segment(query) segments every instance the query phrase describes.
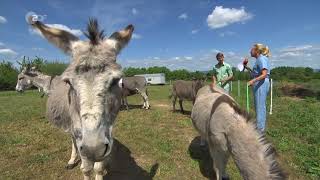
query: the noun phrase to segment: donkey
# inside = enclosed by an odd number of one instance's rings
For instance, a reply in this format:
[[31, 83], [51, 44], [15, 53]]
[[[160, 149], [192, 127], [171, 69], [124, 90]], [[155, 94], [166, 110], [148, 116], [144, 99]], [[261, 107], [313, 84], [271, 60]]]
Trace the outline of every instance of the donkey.
[[224, 92], [224, 90], [218, 87], [213, 87], [205, 86], [199, 90], [193, 107], [191, 116], [193, 124], [200, 134], [202, 139], [205, 139], [209, 146], [210, 154], [212, 158], [217, 180], [220, 180], [226, 177], [225, 169], [230, 154], [231, 154], [243, 178], [247, 180], [276, 180], [285, 179], [285, 176], [275, 158], [274, 149], [266, 141], [264, 135], [258, 132], [254, 124], [248, 121], [249, 118], [245, 111], [241, 110], [233, 98]]
[[149, 109], [150, 107], [148, 99], [147, 84], [146, 78], [138, 76], [133, 76], [135, 77], [124, 77], [119, 81], [121, 81], [119, 84], [122, 89], [122, 105], [125, 105], [126, 109], [129, 110], [129, 108], [127, 100], [127, 96], [135, 95], [136, 94], [140, 94], [144, 102], [142, 108], [145, 109]]
[[48, 26], [39, 21], [34, 21], [29, 17], [29, 24], [34, 28], [40, 31], [43, 36], [50, 42], [72, 57], [71, 63], [59, 78], [54, 79], [47, 102], [47, 111], [46, 113], [48, 120], [58, 127], [71, 134], [73, 143], [73, 156], [77, 156], [77, 150], [81, 159], [81, 170], [85, 180], [89, 180], [93, 169], [96, 174], [96, 179], [102, 179], [106, 173], [106, 168], [111, 150], [113, 146], [112, 128], [120, 108], [121, 91], [118, 82], [122, 75], [121, 66], [116, 63], [116, 58], [122, 49], [127, 45], [131, 38], [134, 29], [133, 25], [129, 25], [124, 29], [114, 33], [108, 38], [104, 37], [103, 31], [100, 30], [96, 19], [90, 19], [85, 34], [90, 41], [83, 41], [74, 35], [66, 31]]
[[42, 97], [45, 95], [49, 95], [49, 94], [51, 87], [52, 82], [55, 77], [49, 76], [42, 73], [34, 67], [25, 66], [22, 70], [18, 75], [18, 78], [16, 86], [16, 91], [20, 92], [24, 92], [25, 90], [30, 88], [33, 86], [37, 87], [40, 93], [42, 91], [43, 93], [41, 97]]
[[181, 113], [184, 113], [183, 104], [182, 106], [183, 100], [190, 100], [194, 104], [196, 96], [197, 93], [200, 88], [204, 86], [204, 82], [205, 81], [196, 79], [192, 81], [190, 81], [178, 80], [173, 83], [172, 91], [170, 96], [168, 97], [171, 98], [173, 97], [172, 101], [173, 105], [173, 111], [176, 111], [175, 106], [177, 98], [179, 98], [179, 102], [180, 108]]

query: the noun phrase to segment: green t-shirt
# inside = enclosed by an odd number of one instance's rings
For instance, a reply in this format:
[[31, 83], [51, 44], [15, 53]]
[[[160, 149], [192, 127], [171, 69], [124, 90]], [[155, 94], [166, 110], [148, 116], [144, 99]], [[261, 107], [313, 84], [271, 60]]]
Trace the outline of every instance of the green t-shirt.
[[230, 65], [224, 62], [222, 65], [218, 64], [216, 64], [213, 68], [214, 74], [217, 79], [217, 85], [221, 87], [227, 91], [228, 93], [230, 90], [230, 83], [226, 83], [223, 87], [221, 81], [221, 80], [226, 79], [228, 77], [233, 75], [232, 68]]

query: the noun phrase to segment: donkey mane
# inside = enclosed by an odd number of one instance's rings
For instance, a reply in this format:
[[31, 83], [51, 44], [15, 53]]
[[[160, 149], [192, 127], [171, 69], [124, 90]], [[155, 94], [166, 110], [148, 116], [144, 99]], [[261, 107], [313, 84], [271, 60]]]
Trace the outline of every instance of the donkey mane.
[[211, 87], [210, 86], [211, 91], [217, 93], [221, 94], [221, 96], [219, 96], [212, 106], [212, 108], [210, 116], [212, 116], [218, 106], [222, 103], [226, 103], [231, 107], [233, 108], [236, 113], [240, 115], [247, 121], [249, 121], [253, 119], [252, 115], [245, 110], [246, 109], [241, 108], [237, 102], [229, 96], [218, 91]]
[[[264, 154], [265, 159], [267, 159], [269, 163], [269, 173], [273, 178], [274, 179], [285, 179], [287, 178], [287, 174], [282, 170], [279, 164], [276, 160], [276, 156], [277, 154], [275, 149], [267, 140], [265, 134], [260, 134], [259, 138], [259, 142], [264, 148], [265, 149]], [[255, 125], [256, 129], [258, 128]]]
[[103, 40], [105, 36], [104, 34], [104, 30], [100, 30], [99, 25], [97, 19], [93, 18], [89, 18], [89, 21], [87, 25], [87, 30], [84, 34], [90, 41], [92, 45], [96, 45], [101, 41], [99, 40]]

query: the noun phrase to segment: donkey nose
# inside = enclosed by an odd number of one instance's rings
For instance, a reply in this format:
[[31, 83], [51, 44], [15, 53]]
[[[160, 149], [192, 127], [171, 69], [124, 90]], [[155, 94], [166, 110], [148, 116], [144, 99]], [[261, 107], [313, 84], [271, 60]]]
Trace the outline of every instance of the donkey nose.
[[82, 155], [94, 161], [101, 161], [105, 156], [110, 147], [109, 148], [109, 144], [101, 144], [97, 145], [92, 147], [92, 146], [83, 145], [79, 147], [79, 148], [81, 155]]

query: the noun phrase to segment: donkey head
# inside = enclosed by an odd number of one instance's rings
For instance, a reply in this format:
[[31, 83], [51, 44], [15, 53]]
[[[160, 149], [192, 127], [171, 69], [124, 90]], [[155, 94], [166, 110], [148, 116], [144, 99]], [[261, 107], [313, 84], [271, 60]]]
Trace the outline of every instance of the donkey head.
[[16, 91], [20, 92], [24, 92], [24, 90], [31, 88], [33, 86], [33, 82], [32, 81], [33, 77], [39, 76], [38, 75], [39, 71], [37, 71], [35, 67], [32, 67], [28, 65], [23, 67], [21, 72], [18, 75], [18, 77], [16, 87]]
[[113, 33], [109, 38], [104, 38], [103, 31], [100, 31], [97, 21], [94, 19], [90, 19], [85, 34], [90, 41], [82, 41], [72, 34], [66, 31], [46, 26], [38, 21], [34, 22], [30, 20], [30, 24], [41, 32], [44, 37], [63, 51], [72, 57], [70, 64], [62, 75], [62, 80], [69, 86], [68, 95], [69, 110], [72, 121], [72, 133], [81, 156], [89, 159], [93, 161], [102, 161], [110, 152], [113, 144], [112, 131], [113, 124], [120, 107], [120, 102], [121, 92], [118, 85], [118, 82], [122, 75], [121, 68], [116, 62], [116, 58], [120, 51], [130, 41], [134, 28], [132, 25], [127, 26], [126, 28], [118, 32]]

